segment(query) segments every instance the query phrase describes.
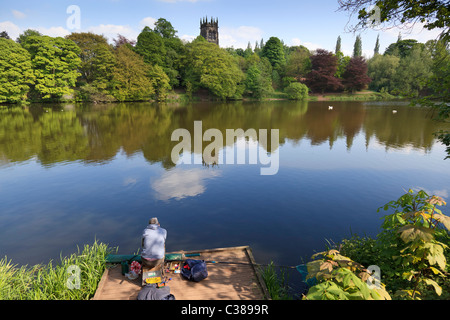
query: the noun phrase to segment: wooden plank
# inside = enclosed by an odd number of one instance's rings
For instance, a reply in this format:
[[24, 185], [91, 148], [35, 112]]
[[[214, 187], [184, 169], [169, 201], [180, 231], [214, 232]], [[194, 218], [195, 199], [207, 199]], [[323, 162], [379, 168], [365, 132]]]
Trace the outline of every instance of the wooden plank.
[[[258, 300], [268, 299], [267, 289], [256, 268], [255, 263], [250, 247], [246, 246], [210, 249], [204, 250], [179, 251], [173, 253], [200, 253], [201, 256], [195, 258], [207, 261], [235, 262], [239, 264], [223, 263], [207, 263], [208, 277], [198, 283], [186, 280], [179, 274], [166, 274], [168, 278], [173, 278], [167, 284], [170, 288], [170, 292], [174, 295], [176, 300], [216, 300], [220, 299], [233, 300], [239, 300], [243, 299]], [[136, 299], [138, 294], [142, 287], [141, 284], [142, 279], [130, 280], [124, 277], [121, 273], [121, 268], [119, 264], [112, 268], [106, 269], [98, 286], [97, 292], [94, 296], [93, 300], [113, 300], [117, 299], [121, 300]]]

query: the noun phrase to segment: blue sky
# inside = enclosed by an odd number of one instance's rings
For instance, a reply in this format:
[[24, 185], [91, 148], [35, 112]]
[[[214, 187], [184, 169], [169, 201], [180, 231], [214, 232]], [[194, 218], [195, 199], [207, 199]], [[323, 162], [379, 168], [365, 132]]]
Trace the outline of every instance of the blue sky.
[[[0, 0], [0, 31], [6, 30], [13, 39], [26, 29], [31, 28], [52, 36], [63, 36], [71, 32], [90, 31], [105, 35], [111, 40], [119, 33], [134, 40], [145, 25], [151, 25], [159, 18], [164, 18], [172, 23], [179, 37], [188, 41], [199, 35], [199, 21], [204, 16], [219, 18], [219, 34], [221, 47], [247, 47], [249, 40], [252, 46], [263, 38], [265, 42], [272, 36], [278, 37], [288, 45], [304, 45], [312, 50], [319, 48], [334, 51], [337, 37], [341, 35], [344, 54], [351, 55], [356, 35], [347, 31], [346, 26], [349, 21], [349, 15], [345, 12], [338, 12], [338, 0], [296, 0], [279, 0], [275, 1], [263, 0], [131, 0], [58, 0], [28, 1], [22, 0], [8, 1]], [[361, 33], [364, 54], [368, 57], [372, 56], [377, 35], [380, 34], [381, 51], [397, 39], [400, 29], [395, 28], [383, 31], [368, 30]], [[416, 25], [411, 33], [403, 31], [403, 38], [413, 38], [423, 42], [437, 37], [438, 31], [427, 31]], [[71, 29], [67, 23], [71, 16], [72, 12], [67, 13], [67, 9], [71, 4], [80, 7], [80, 29]]]

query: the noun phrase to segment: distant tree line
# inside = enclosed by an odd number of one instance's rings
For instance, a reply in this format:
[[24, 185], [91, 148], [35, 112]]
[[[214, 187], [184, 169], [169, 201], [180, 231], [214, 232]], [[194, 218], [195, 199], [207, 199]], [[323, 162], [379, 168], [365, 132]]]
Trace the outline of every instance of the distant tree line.
[[383, 54], [379, 54], [379, 38], [376, 43], [373, 57], [368, 60], [363, 57], [361, 37], [357, 35], [352, 56], [345, 56], [341, 50], [341, 37], [337, 40], [335, 52], [319, 49], [312, 51], [303, 46], [287, 46], [278, 37], [271, 37], [266, 43], [262, 40], [253, 46], [249, 43], [247, 49], [221, 48], [199, 36], [191, 42], [185, 42], [177, 37], [177, 32], [169, 21], [160, 18], [152, 29], [148, 26], [143, 29], [135, 41], [131, 41], [120, 35], [110, 45], [104, 36], [87, 32], [73, 33], [65, 37], [50, 37], [28, 29], [13, 42], [5, 31], [0, 34], [0, 102], [16, 103], [26, 101], [140, 101], [149, 100], [164, 101], [174, 89], [184, 89], [189, 97], [202, 90], [222, 100], [247, 97], [258, 99], [270, 96], [274, 91], [284, 91], [289, 99], [305, 99], [309, 93], [342, 92], [353, 92], [368, 88], [376, 91], [399, 95], [418, 96], [433, 89], [432, 81], [442, 74], [449, 73], [449, 48], [439, 41], [430, 41], [424, 44], [408, 39], [391, 44]]

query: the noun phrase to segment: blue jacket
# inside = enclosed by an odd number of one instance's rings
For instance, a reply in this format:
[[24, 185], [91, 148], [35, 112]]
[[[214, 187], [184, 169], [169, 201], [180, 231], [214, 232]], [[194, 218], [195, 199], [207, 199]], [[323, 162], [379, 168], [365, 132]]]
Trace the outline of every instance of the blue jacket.
[[158, 225], [154, 224], [149, 224], [143, 232], [143, 250], [141, 254], [142, 258], [151, 259], [161, 259], [165, 257], [165, 242], [167, 235], [167, 231]]

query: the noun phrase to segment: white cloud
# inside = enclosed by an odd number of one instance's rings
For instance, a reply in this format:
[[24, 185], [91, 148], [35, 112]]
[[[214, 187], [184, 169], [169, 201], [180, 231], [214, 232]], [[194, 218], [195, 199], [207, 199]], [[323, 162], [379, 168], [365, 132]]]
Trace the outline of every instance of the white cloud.
[[260, 41], [263, 35], [263, 31], [257, 27], [247, 26], [241, 26], [237, 28], [222, 27], [219, 31], [219, 43], [221, 47], [230, 47], [246, 49], [249, 41], [253, 49], [256, 41]]
[[151, 182], [151, 188], [156, 191], [156, 198], [159, 200], [166, 200], [173, 199], [180, 200], [189, 197], [193, 197], [198, 195], [204, 193], [206, 189], [205, 184], [205, 180], [219, 176], [219, 173], [216, 171], [201, 169], [184, 170], [179, 168], [174, 169], [166, 172], [164, 172], [160, 178]]
[[315, 50], [320, 49], [320, 48], [325, 49], [324, 47], [319, 44], [314, 43], [310, 42], [303, 42], [298, 38], [294, 38], [291, 40], [291, 44], [294, 46], [297, 46], [301, 45], [307, 48], [311, 51]]
[[31, 28], [38, 31], [44, 35], [47, 35], [51, 37], [64, 37], [70, 34], [72, 32], [62, 27], [52, 27], [48, 28], [42, 27], [38, 27], [36, 28]]
[[23, 19], [27, 16], [24, 13], [17, 10], [12, 10], [13, 16], [18, 19]]
[[102, 25], [88, 27], [86, 31], [98, 34], [101, 34], [111, 41], [115, 38], [117, 38], [118, 33], [119, 34], [129, 39], [130, 40], [136, 40], [139, 33], [139, 32], [135, 30], [129, 26], [125, 25], [101, 24]]
[[152, 17], [146, 17], [140, 21], [140, 25], [143, 29], [146, 25], [147, 26], [151, 28], [154, 28], [154, 26], [157, 21], [158, 20]]
[[9, 21], [3, 21], [5, 22], [0, 22], [0, 32], [5, 31], [7, 32], [10, 38], [14, 40], [19, 36], [21, 32], [21, 28]]

